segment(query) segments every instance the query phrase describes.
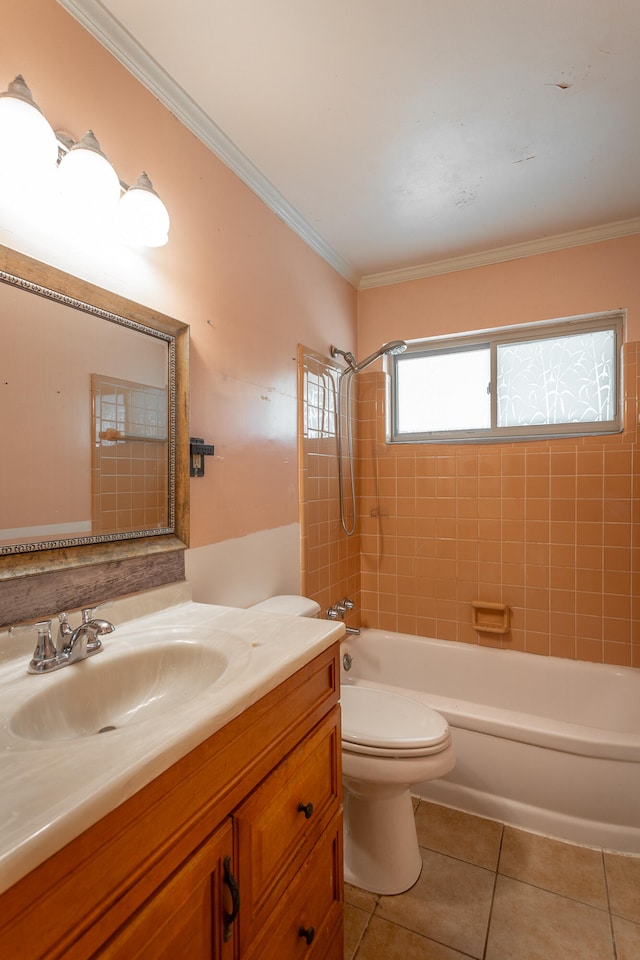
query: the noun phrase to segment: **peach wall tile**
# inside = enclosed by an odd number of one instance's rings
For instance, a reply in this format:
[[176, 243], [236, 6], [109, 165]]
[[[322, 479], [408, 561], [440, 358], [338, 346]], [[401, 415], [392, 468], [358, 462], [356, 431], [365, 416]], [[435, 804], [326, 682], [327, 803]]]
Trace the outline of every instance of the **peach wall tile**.
[[603, 628], [602, 635], [605, 642], [623, 643], [630, 646], [631, 636], [631, 626], [629, 617], [616, 618], [604, 615], [602, 620]]
[[620, 643], [605, 640], [603, 647], [603, 659], [605, 663], [618, 666], [632, 666], [632, 647], [627, 643]]
[[565, 565], [561, 566], [551, 566], [549, 570], [549, 582], [551, 586], [558, 589], [574, 591], [576, 586], [576, 572], [573, 565]]
[[603, 472], [603, 462], [604, 454], [602, 450], [577, 449], [577, 473], [579, 482], [583, 478], [590, 474], [601, 479]]
[[509, 477], [513, 476], [524, 477], [525, 473], [525, 455], [522, 453], [502, 452], [501, 459], [502, 464], [501, 468], [503, 477]]
[[582, 637], [578, 636], [576, 647], [577, 659], [595, 662], [603, 662], [603, 645], [602, 641], [594, 638]]
[[632, 513], [633, 500], [630, 498], [622, 500], [605, 500], [603, 511], [603, 520], [607, 523], [621, 523], [630, 524]]
[[550, 550], [550, 546], [548, 543], [531, 541], [524, 544], [524, 550], [525, 562], [537, 564], [546, 564], [549, 562]]
[[478, 517], [464, 517], [458, 516], [457, 521], [457, 539], [460, 544], [467, 542], [474, 543], [477, 548], [478, 536]]
[[549, 652], [551, 656], [562, 657], [568, 659], [575, 659], [576, 653], [576, 645], [575, 638], [573, 634], [566, 636], [561, 635], [551, 632]]
[[541, 655], [550, 655], [550, 637], [547, 629], [544, 629], [540, 632], [536, 632], [535, 629], [529, 629], [528, 625], [525, 635], [525, 652]]

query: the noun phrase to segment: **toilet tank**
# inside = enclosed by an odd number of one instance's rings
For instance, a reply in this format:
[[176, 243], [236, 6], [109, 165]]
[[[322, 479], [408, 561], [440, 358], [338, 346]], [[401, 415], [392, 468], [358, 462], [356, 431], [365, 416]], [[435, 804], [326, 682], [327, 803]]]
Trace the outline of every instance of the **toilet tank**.
[[263, 612], [291, 615], [301, 617], [316, 617], [320, 611], [320, 605], [316, 602], [308, 598], [295, 595], [281, 595], [279, 596], [271, 597], [252, 605], [250, 609]]

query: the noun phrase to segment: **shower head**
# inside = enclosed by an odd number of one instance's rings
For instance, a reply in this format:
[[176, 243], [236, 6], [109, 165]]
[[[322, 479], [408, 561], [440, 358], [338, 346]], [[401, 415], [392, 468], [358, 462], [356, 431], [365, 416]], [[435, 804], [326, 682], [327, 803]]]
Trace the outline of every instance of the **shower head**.
[[389, 355], [396, 355], [404, 353], [407, 349], [407, 343], [403, 340], [394, 340], [396, 341], [391, 341], [383, 345], [382, 349], [384, 354]]
[[380, 348], [361, 362], [356, 364], [355, 372], [359, 372], [367, 367], [381, 356], [386, 355], [397, 355], [402, 353], [407, 350], [407, 345], [405, 341], [397, 340], [386, 343]]
[[380, 357], [384, 355], [397, 355], [404, 352], [407, 348], [406, 341], [396, 340], [386, 343], [380, 348], [364, 360], [358, 363], [352, 353], [344, 351], [334, 346], [330, 347], [331, 356], [335, 358], [339, 356], [344, 358], [353, 373], [357, 373], [364, 369]]

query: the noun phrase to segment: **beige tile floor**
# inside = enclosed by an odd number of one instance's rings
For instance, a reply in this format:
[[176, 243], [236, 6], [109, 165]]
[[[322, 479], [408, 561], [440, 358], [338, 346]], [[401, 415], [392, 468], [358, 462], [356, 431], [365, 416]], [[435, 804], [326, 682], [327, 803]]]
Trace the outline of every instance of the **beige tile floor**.
[[398, 896], [377, 896], [346, 884], [345, 897], [345, 960], [557, 960], [640, 960], [640, 857], [626, 857], [565, 843], [423, 801], [416, 803], [416, 823], [423, 860], [422, 874], [412, 889]]

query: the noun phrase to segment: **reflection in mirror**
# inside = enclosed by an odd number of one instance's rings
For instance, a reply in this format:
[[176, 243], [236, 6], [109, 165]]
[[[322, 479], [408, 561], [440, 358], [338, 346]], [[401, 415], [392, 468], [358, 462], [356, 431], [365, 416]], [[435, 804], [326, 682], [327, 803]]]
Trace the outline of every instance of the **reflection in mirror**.
[[[92, 423], [91, 452], [91, 533], [116, 533], [130, 530], [166, 528], [169, 521], [168, 472], [168, 403], [167, 386], [121, 380], [113, 376], [91, 373]], [[166, 362], [159, 369], [160, 374], [166, 374]]]
[[[185, 516], [184, 479], [176, 476], [177, 432], [185, 436], [185, 384], [177, 378], [176, 345], [186, 326], [4, 249], [2, 258], [30, 268], [19, 273], [0, 270], [0, 321], [3, 347], [0, 356], [0, 436], [2, 440], [2, 469], [0, 473], [0, 555], [8, 556], [38, 551], [151, 537], [184, 536], [184, 528], [176, 530], [176, 489], [180, 489], [178, 527]], [[42, 266], [41, 283], [32, 279]], [[184, 378], [184, 348], [179, 366]], [[175, 416], [180, 398], [183, 414]], [[81, 298], [72, 296], [76, 285]]]

